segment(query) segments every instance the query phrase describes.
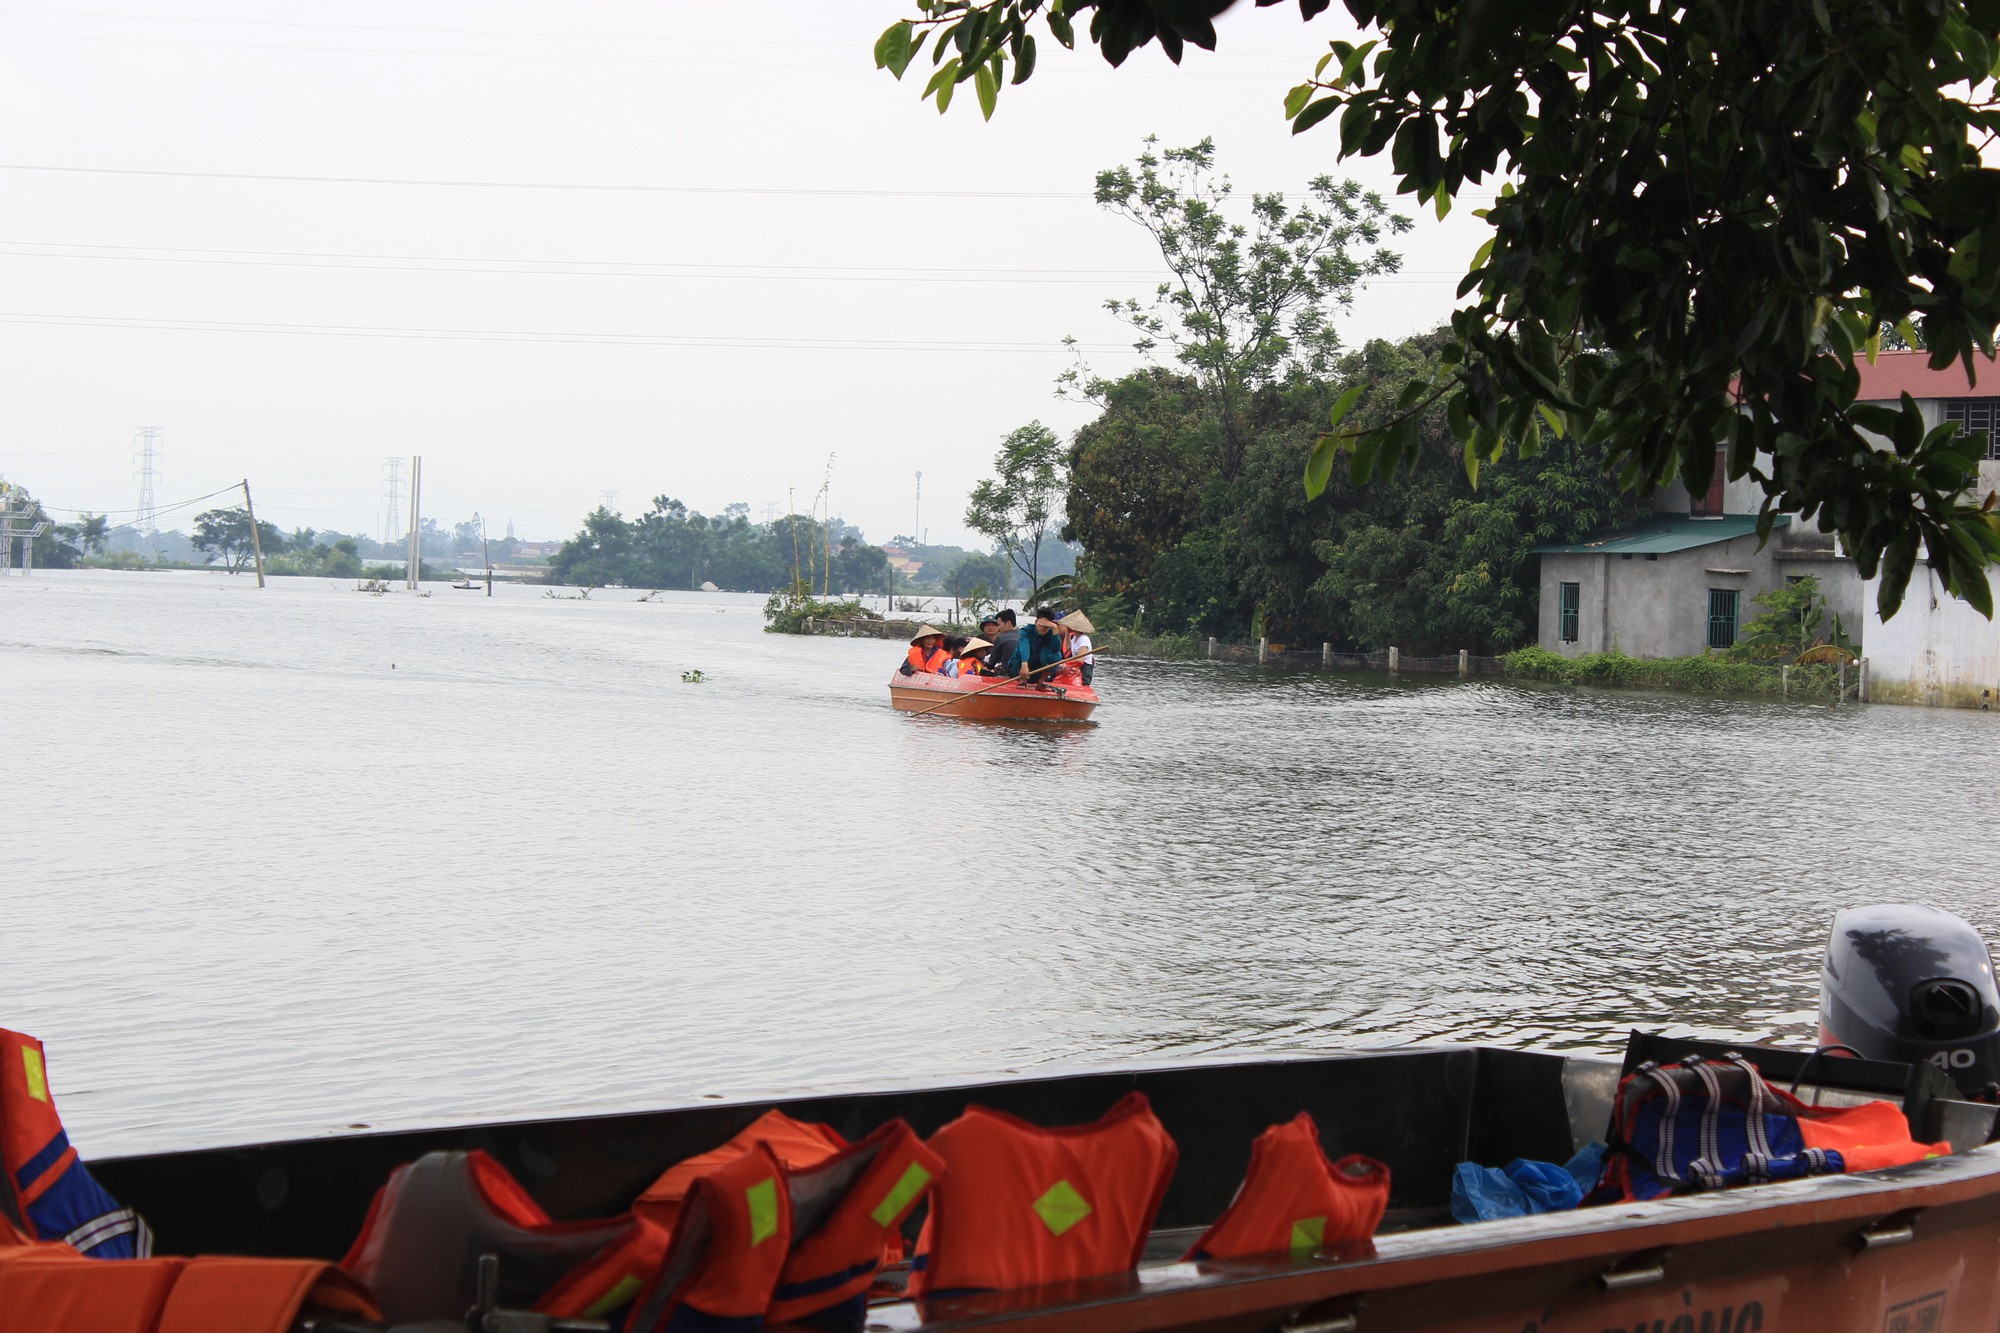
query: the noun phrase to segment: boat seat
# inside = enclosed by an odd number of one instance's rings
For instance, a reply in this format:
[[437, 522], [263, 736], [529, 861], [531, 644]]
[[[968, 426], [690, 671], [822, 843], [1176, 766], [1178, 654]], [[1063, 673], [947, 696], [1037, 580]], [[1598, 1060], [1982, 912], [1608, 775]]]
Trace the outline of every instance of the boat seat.
[[462, 1318], [476, 1298], [480, 1257], [491, 1254], [500, 1259], [498, 1301], [507, 1307], [530, 1307], [563, 1276], [594, 1256], [626, 1239], [638, 1225], [629, 1214], [604, 1220], [554, 1223], [494, 1158], [479, 1150], [435, 1151], [397, 1169], [376, 1196], [361, 1232], [340, 1266], [376, 1291], [385, 1318], [393, 1323]]

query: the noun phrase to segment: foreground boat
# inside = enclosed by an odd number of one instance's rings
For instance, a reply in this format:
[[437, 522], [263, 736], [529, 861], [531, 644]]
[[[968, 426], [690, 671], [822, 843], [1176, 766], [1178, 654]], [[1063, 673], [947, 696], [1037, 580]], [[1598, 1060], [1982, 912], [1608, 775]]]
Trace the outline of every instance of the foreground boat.
[[892, 707], [899, 711], [924, 712], [931, 716], [990, 721], [1031, 721], [1075, 723], [1088, 722], [1100, 700], [1092, 688], [1084, 685], [1023, 685], [1009, 682], [998, 684], [990, 677], [949, 677], [924, 673], [904, 675], [899, 672], [890, 678], [889, 685]]
[[[1133, 1089], [1145, 1093], [1182, 1152], [1138, 1272], [1055, 1287], [871, 1307], [866, 1326], [875, 1332], [1022, 1325], [1041, 1330], [1283, 1329], [1332, 1333], [1366, 1329], [1647, 1330], [1651, 1333], [1752, 1333], [1784, 1327], [1926, 1333], [2000, 1325], [2000, 1147], [1981, 1147], [1994, 1108], [1938, 1101], [1923, 1113], [1968, 1139], [1965, 1152], [1916, 1165], [1505, 1221], [1454, 1225], [1447, 1208], [1453, 1171], [1462, 1159], [1498, 1165], [1520, 1157], [1559, 1161], [1603, 1133], [1620, 1073], [1618, 1061], [1487, 1048], [1439, 1047], [1077, 1075], [919, 1090], [690, 1106], [645, 1113], [393, 1133], [103, 1160], [92, 1165], [107, 1187], [152, 1220], [162, 1251], [341, 1256], [361, 1226], [373, 1192], [396, 1166], [431, 1150], [482, 1147], [516, 1175], [558, 1220], [615, 1214], [667, 1165], [716, 1146], [774, 1107], [857, 1138], [895, 1115], [928, 1134], [976, 1102], [1046, 1125], [1088, 1121]], [[1231, 1201], [1255, 1134], [1303, 1109], [1316, 1117], [1329, 1153], [1363, 1152], [1390, 1166], [1392, 1209], [1374, 1242], [1301, 1259], [1179, 1263], [1188, 1242]], [[1768, 1052], [1777, 1078], [1804, 1058], [1797, 1052]]]

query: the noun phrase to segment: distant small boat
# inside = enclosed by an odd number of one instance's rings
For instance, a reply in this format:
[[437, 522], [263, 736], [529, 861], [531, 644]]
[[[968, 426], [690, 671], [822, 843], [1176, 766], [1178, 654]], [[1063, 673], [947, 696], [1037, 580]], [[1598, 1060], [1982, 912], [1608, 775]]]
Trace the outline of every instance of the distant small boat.
[[1079, 723], [1088, 721], [1100, 701], [1092, 688], [1079, 684], [1026, 685], [1009, 683], [997, 685], [992, 677], [948, 677], [931, 674], [903, 675], [898, 671], [889, 680], [892, 707], [898, 711], [927, 712], [932, 716], [991, 721], [1007, 720]]
[[483, 585], [468, 580], [449, 585], [456, 590], [479, 590]]

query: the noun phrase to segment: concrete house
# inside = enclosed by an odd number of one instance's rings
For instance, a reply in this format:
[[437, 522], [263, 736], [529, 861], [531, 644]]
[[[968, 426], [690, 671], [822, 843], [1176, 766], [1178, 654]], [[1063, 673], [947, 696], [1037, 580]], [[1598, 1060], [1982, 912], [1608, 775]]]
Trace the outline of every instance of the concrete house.
[[[2000, 687], [2000, 630], [1950, 597], [1934, 608], [1921, 590], [1936, 583], [1920, 560], [1903, 612], [1886, 624], [1874, 613], [1875, 583], [1864, 582], [1833, 536], [1783, 515], [1761, 551], [1755, 535], [1755, 516], [1763, 500], [1762, 488], [1750, 480], [1726, 481], [1719, 461], [1708, 493], [1694, 498], [1678, 482], [1658, 493], [1651, 519], [1577, 544], [1541, 546], [1539, 643], [1568, 656], [1616, 648], [1633, 657], [1685, 656], [1733, 646], [1744, 621], [1757, 613], [1756, 595], [1812, 574], [1849, 639], [1865, 645], [1878, 698], [1896, 697], [1903, 681], [1929, 682], [1903, 691], [1913, 694], [1977, 675], [1986, 688]], [[1927, 368], [1927, 352], [1889, 352], [1861, 366], [1860, 400], [1894, 406], [1905, 391], [1918, 401], [1930, 427], [1950, 419], [2000, 440], [2000, 365], [1982, 369], [1975, 388], [1962, 367], [1940, 372]], [[2000, 460], [1981, 466], [1980, 491], [2000, 487]], [[1989, 461], [2000, 457], [1989, 444]]]
[[[1878, 580], [1869, 580], [1864, 587], [1864, 641], [1870, 662], [1871, 696], [1877, 700], [1970, 706], [2000, 705], [2000, 624], [1986, 619], [1960, 600], [1944, 593], [1929, 563], [1919, 556], [1899, 612], [1885, 623], [1875, 609]], [[1917, 402], [1929, 428], [1946, 421], [1959, 422], [1963, 430], [1987, 434], [1986, 459], [1980, 466], [1975, 500], [2000, 488], [2000, 364], [1984, 359], [1978, 364], [1976, 385], [1961, 364], [1940, 372], [1929, 369], [1925, 353], [1885, 353], [1870, 367], [1863, 367], [1863, 397], [1892, 403], [1906, 392]], [[1990, 569], [1987, 578], [2000, 603], [2000, 581]]]

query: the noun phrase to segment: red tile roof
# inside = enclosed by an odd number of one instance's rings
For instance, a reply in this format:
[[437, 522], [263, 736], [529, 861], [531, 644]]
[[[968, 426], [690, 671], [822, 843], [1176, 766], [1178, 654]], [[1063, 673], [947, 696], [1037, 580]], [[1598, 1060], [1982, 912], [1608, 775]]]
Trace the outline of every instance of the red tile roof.
[[1927, 352], [1881, 352], [1872, 364], [1858, 357], [1855, 365], [1860, 374], [1860, 388], [1856, 398], [1861, 401], [1895, 401], [1906, 391], [1914, 398], [2000, 397], [2000, 363], [1980, 356], [1977, 363], [1978, 382], [1976, 387], [1970, 382], [1965, 364], [1960, 361], [1943, 370], [1929, 369]]

